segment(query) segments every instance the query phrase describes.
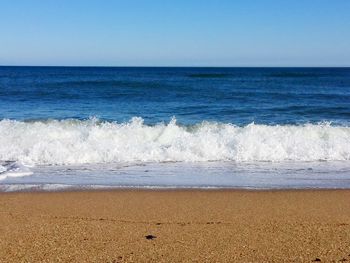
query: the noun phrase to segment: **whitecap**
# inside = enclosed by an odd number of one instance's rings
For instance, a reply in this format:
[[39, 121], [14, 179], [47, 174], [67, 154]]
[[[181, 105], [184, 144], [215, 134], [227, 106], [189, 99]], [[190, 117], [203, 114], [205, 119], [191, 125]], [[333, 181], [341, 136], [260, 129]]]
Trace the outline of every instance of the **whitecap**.
[[233, 124], [226, 123], [203, 122], [189, 127], [178, 125], [174, 119], [168, 123], [160, 123], [153, 126], [145, 125], [142, 118], [132, 118], [129, 122], [121, 123], [97, 121], [93, 119], [83, 121], [73, 120], [58, 120], [26, 122], [11, 120], [0, 120], [0, 160], [14, 160], [17, 164], [46, 165], [70, 165], [127, 162], [197, 162], [220, 161], [248, 162], [319, 161], [350, 161], [350, 126], [333, 126], [328, 123], [296, 125], [262, 125], [253, 123], [245, 126], [237, 126]]

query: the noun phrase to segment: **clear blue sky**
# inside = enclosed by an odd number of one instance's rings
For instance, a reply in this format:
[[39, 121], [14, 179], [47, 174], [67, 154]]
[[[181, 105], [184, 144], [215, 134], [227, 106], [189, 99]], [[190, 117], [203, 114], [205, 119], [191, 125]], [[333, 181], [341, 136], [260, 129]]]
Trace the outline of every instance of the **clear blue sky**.
[[0, 65], [75, 65], [142, 66], [350, 66], [350, 0], [344, 0], [216, 0], [83, 0], [0, 0]]

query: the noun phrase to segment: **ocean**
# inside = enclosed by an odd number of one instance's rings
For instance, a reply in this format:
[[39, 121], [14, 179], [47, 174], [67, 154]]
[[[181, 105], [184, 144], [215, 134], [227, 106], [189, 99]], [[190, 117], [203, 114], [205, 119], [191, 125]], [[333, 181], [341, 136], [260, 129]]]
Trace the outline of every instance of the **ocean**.
[[91, 67], [0, 67], [0, 191], [82, 189], [129, 188], [234, 188], [251, 189], [350, 188], [350, 68], [211, 68]]

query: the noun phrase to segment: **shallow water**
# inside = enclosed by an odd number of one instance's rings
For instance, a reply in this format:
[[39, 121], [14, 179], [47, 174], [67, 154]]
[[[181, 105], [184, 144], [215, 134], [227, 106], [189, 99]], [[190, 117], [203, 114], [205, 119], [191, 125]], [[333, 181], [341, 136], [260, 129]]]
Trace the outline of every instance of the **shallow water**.
[[301, 189], [318, 188], [339, 189], [350, 188], [350, 166], [348, 162], [305, 162], [295, 163], [291, 162], [285, 163], [245, 163], [237, 164], [230, 162], [207, 162], [203, 163], [150, 163], [134, 164], [128, 163], [73, 166], [41, 166], [32, 168], [33, 175], [21, 177], [8, 177], [1, 182], [0, 191], [39, 190], [89, 189], [128, 188], [194, 188], [207, 189], [228, 188], [251, 189]]

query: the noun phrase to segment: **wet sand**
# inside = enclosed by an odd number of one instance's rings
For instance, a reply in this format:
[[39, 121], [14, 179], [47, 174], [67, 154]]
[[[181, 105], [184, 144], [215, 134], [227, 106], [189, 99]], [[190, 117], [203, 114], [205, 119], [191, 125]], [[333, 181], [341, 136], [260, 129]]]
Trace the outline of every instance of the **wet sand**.
[[166, 191], [120, 190], [116, 191], [94, 191], [39, 193], [0, 193], [0, 262], [314, 262], [333, 262], [350, 261], [350, 190], [250, 191], [227, 190], [221, 191], [198, 191], [194, 190]]

